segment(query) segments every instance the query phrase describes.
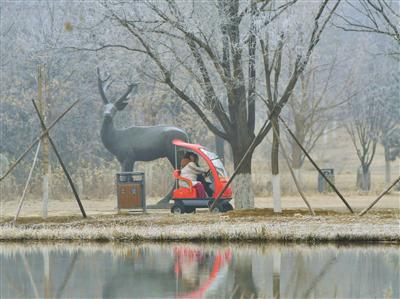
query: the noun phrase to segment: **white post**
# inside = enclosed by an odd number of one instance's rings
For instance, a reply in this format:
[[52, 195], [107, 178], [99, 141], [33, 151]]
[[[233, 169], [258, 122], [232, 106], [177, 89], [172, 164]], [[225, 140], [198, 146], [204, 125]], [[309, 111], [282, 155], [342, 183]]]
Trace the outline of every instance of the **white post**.
[[43, 197], [42, 204], [42, 216], [43, 218], [47, 218], [48, 214], [48, 208], [49, 190], [49, 177], [47, 173], [43, 175], [43, 181], [42, 190], [43, 194], [42, 199]]
[[280, 174], [276, 174], [278, 175], [272, 175], [272, 184], [273, 202], [274, 212], [276, 213], [280, 213], [282, 212], [281, 201], [281, 197], [280, 178]]

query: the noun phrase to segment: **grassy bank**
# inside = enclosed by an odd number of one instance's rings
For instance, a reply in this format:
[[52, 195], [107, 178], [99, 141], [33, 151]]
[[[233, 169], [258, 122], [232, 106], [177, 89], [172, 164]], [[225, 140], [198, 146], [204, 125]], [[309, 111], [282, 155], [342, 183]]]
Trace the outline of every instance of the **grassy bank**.
[[287, 210], [280, 216], [274, 215], [270, 209], [258, 209], [246, 211], [233, 211], [229, 213], [220, 215], [211, 215], [205, 212], [191, 215], [172, 215], [165, 211], [156, 210], [146, 215], [139, 214], [129, 215], [93, 215], [87, 219], [83, 219], [77, 216], [56, 216], [43, 220], [37, 217], [21, 217], [15, 225], [10, 224], [11, 218], [2, 218], [0, 225], [0, 241], [114, 241], [282, 241], [305, 242], [325, 242], [348, 241], [361, 242], [368, 241], [387, 241], [400, 243], [399, 210], [377, 210], [363, 217], [352, 215], [346, 212], [328, 211], [316, 211], [319, 216], [311, 217], [306, 210], [299, 209]]

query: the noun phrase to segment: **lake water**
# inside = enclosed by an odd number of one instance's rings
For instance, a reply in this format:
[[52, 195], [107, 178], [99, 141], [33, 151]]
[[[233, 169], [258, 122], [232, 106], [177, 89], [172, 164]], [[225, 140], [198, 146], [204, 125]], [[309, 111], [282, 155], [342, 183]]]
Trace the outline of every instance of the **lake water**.
[[126, 244], [122, 245], [108, 244], [58, 244], [41, 244], [0, 244], [0, 261], [1, 265], [0, 288], [0, 298], [252, 298], [400, 298], [399, 288], [400, 280], [400, 247], [392, 245], [339, 246], [333, 245], [314, 246], [304, 245], [243, 245], [225, 244], [221, 245], [209, 244], [142, 244], [138, 245]]

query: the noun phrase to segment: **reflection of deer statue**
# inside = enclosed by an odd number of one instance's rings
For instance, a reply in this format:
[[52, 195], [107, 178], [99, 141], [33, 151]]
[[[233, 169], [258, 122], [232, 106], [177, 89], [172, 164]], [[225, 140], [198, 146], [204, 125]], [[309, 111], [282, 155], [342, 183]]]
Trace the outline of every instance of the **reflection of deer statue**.
[[136, 161], [151, 161], [160, 158], [166, 157], [174, 168], [175, 160], [174, 146], [172, 143], [172, 139], [179, 139], [185, 141], [189, 140], [186, 134], [183, 130], [176, 127], [170, 126], [134, 126], [124, 129], [115, 129], [113, 122], [113, 118], [117, 111], [123, 110], [128, 104], [128, 97], [131, 93], [136, 94], [137, 90], [137, 83], [129, 85], [126, 92], [117, 100], [113, 103], [108, 100], [104, 90], [103, 85], [109, 78], [102, 80], [98, 69], [98, 86], [100, 94], [104, 104], [104, 117], [101, 132], [102, 142], [109, 152], [115, 155], [121, 165], [122, 171], [132, 171]]

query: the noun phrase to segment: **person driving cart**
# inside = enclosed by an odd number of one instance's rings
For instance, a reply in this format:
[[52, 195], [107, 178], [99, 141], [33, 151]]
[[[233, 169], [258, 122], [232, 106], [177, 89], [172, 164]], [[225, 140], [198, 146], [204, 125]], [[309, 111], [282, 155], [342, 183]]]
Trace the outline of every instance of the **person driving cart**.
[[[211, 188], [210, 185], [212, 184], [209, 182], [207, 182], [205, 178], [209, 176], [211, 174], [210, 170], [209, 170], [204, 173], [200, 174], [197, 175], [197, 181], [201, 182], [203, 185], [205, 189], [206, 193], [211, 198], [214, 192]], [[199, 158], [198, 156], [194, 154], [195, 156], [195, 162], [194, 162], [199, 168]]]
[[198, 180], [198, 176], [201, 175], [201, 176], [206, 175], [207, 171], [202, 168], [197, 164], [198, 158], [196, 154], [189, 152], [184, 155], [184, 156], [181, 162], [181, 176], [191, 180], [194, 188], [196, 189], [198, 197], [201, 198], [207, 198], [207, 195], [205, 190], [205, 186], [202, 182]]

